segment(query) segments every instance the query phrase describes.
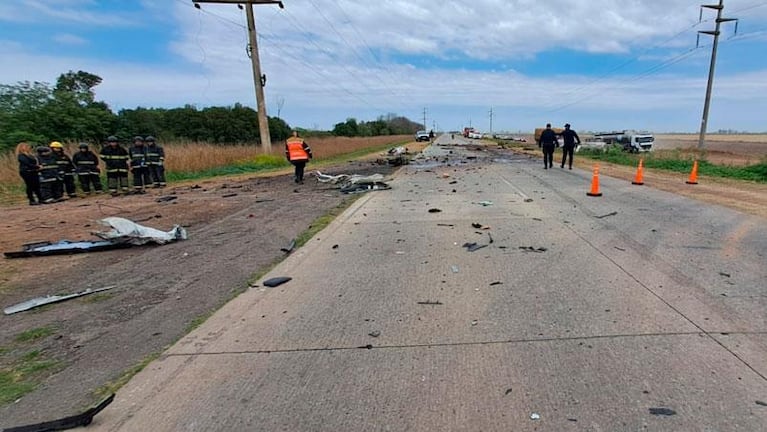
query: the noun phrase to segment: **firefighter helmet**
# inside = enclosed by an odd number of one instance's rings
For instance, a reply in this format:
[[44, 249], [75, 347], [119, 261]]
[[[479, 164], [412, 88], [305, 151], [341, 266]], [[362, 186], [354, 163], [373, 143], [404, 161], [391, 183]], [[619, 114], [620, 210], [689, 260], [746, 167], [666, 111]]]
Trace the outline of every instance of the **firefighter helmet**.
[[153, 143], [156, 142], [156, 138], [154, 136], [148, 135], [150, 136], [145, 137], [144, 141], [147, 142]]
[[88, 149], [88, 147], [89, 147], [87, 143], [82, 142], [81, 144], [80, 142], [78, 147], [81, 149]]
[[136, 142], [143, 142], [144, 140], [145, 139], [141, 136], [134, 136], [133, 141]]
[[107, 142], [118, 142], [118, 138], [116, 136], [112, 135], [107, 137]]
[[49, 146], [51, 149], [55, 149], [58, 148], [63, 149], [63, 145], [60, 142], [56, 141], [52, 141]]
[[47, 153], [51, 151], [51, 150], [49, 147], [45, 146], [38, 146], [35, 150], [39, 153]]

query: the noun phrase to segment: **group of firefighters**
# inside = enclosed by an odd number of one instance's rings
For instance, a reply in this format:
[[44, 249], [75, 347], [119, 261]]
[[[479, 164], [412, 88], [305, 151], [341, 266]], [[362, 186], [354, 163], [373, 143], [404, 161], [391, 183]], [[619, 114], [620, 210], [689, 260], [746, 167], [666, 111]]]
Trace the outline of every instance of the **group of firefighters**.
[[62, 144], [55, 140], [47, 146], [38, 146], [33, 153], [29, 144], [23, 142], [18, 145], [16, 151], [21, 176], [25, 183], [29, 205], [48, 204], [64, 200], [64, 192], [71, 198], [77, 197], [75, 179], [77, 175], [83, 192], [88, 196], [93, 191], [100, 194], [103, 190], [100, 175], [100, 159], [104, 162], [107, 178], [107, 187], [112, 196], [131, 193], [128, 184], [128, 173], [133, 173], [133, 194], [143, 194], [148, 186], [159, 188], [166, 186], [164, 167], [165, 156], [163, 148], [158, 144], [153, 136], [137, 136], [133, 138], [133, 145], [127, 149], [121, 146], [116, 136], [110, 136], [98, 155], [91, 151], [88, 144], [80, 142], [78, 152], [71, 157], [67, 155]]

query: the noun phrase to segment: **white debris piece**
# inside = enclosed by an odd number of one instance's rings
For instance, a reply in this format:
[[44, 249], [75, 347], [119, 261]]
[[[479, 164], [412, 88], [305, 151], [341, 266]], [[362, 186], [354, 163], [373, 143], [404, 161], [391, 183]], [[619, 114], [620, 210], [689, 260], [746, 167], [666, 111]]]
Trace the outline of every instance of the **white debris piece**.
[[105, 240], [124, 240], [128, 243], [136, 245], [143, 245], [151, 242], [159, 244], [163, 244], [179, 240], [187, 240], [187, 231], [179, 225], [175, 225], [171, 230], [166, 232], [156, 229], [140, 225], [127, 219], [116, 217], [107, 217], [98, 222], [113, 229], [111, 231], [103, 232], [94, 232], [93, 234]]

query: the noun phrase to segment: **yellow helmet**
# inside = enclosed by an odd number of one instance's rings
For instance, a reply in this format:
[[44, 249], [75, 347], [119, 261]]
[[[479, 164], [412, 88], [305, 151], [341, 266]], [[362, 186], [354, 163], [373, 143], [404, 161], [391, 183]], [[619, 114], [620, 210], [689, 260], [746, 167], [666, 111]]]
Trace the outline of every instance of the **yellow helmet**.
[[51, 149], [58, 148], [63, 148], [63, 146], [60, 142], [56, 141], [52, 141], [49, 146]]

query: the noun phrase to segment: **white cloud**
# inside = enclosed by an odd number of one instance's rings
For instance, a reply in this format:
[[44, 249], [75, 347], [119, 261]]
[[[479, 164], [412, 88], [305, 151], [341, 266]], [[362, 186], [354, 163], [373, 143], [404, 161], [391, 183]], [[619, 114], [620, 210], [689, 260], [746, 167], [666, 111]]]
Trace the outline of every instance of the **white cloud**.
[[89, 41], [86, 39], [72, 34], [66, 33], [57, 33], [52, 37], [53, 41], [58, 43], [62, 45], [73, 45], [71, 46], [87, 45]]
[[54, 22], [58, 25], [67, 24], [83, 24], [102, 27], [113, 26], [123, 27], [137, 25], [139, 21], [139, 15], [117, 13], [113, 11], [109, 12], [95, 12], [89, 9], [98, 3], [94, 0], [49, 0], [44, 2], [33, 0], [4, 0], [0, 8], [0, 21], [5, 21], [21, 23], [49, 23]]

